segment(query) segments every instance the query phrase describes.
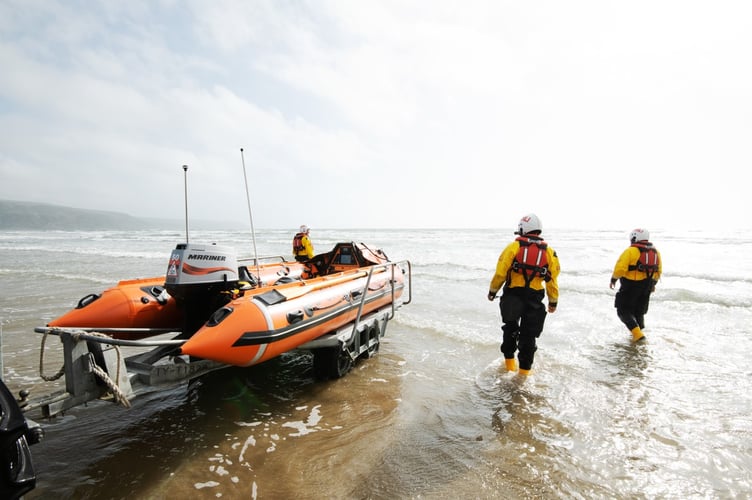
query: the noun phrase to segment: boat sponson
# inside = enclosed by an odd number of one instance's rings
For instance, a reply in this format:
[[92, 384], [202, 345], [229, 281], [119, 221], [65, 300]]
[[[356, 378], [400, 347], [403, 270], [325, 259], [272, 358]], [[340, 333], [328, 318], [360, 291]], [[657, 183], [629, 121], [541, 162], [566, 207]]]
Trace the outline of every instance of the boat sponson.
[[[191, 356], [239, 366], [248, 366], [265, 361], [348, 324], [355, 320], [361, 311], [363, 315], [387, 305], [401, 296], [405, 283], [402, 273], [380, 272], [373, 274], [366, 293], [365, 285], [368, 280], [368, 273], [361, 269], [345, 274], [353, 278], [348, 281], [345, 275], [317, 278], [303, 285], [282, 285], [278, 290], [287, 300], [270, 305], [257, 297], [270, 292], [238, 298], [216, 312], [212, 318], [182, 346], [181, 352]], [[276, 295], [267, 296], [276, 300]], [[362, 302], [364, 292], [366, 296]]]

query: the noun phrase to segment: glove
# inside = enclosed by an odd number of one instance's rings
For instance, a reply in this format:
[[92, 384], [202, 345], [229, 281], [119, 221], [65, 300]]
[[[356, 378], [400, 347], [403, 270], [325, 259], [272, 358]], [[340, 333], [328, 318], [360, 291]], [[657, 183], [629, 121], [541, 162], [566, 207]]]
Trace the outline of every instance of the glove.
[[610, 289], [614, 289], [615, 285], [617, 281], [617, 279], [615, 278], [611, 278], [610, 283]]
[[496, 293], [497, 292], [493, 292], [489, 291], [487, 296], [489, 301], [493, 301], [495, 299]]

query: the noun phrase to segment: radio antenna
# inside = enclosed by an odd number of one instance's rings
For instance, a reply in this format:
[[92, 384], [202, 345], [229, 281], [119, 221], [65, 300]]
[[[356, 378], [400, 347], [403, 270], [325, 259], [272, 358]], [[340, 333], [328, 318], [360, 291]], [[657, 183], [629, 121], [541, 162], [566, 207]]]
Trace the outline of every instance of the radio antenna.
[[187, 175], [188, 165], [184, 165], [182, 166], [184, 173], [184, 193], [185, 215], [185, 223], [186, 243], [190, 242], [189, 241], [188, 224], [188, 210], [187, 187]]
[[253, 248], [253, 254], [257, 269], [257, 276], [259, 285], [261, 285], [261, 281], [260, 268], [259, 262], [257, 254], [255, 234], [252, 212], [247, 178], [246, 171], [246, 167], [244, 157], [244, 149], [240, 148], [246, 194], [247, 202], [247, 206], [249, 215]]

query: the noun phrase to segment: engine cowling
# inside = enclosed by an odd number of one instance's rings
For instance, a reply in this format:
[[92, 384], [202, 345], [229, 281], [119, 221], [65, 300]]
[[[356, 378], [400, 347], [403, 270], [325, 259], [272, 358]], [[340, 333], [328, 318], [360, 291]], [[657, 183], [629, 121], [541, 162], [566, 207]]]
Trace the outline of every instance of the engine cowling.
[[188, 243], [179, 243], [171, 254], [165, 277], [165, 288], [183, 310], [184, 318], [183, 332], [190, 335], [200, 327], [214, 311], [229, 301], [228, 291], [238, 286], [238, 270], [237, 257], [234, 249], [213, 244], [209, 245]]

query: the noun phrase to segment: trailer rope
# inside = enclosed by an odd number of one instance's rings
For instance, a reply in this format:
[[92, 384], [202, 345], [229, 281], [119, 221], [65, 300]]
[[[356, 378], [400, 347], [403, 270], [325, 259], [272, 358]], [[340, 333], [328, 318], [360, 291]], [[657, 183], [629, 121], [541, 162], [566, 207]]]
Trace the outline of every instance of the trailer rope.
[[43, 367], [44, 363], [45, 342], [48, 335], [48, 331], [45, 331], [42, 339], [40, 353], [40, 363], [39, 368], [40, 376], [43, 380], [48, 381], [53, 381], [58, 379], [64, 375], [65, 364], [64, 364], [56, 374], [51, 376], [45, 376]]
[[[92, 368], [92, 370], [105, 384], [110, 390], [115, 402], [126, 408], [130, 408], [131, 404], [117, 385], [113, 382], [105, 371], [95, 364]], [[119, 380], [119, 373], [118, 378]]]
[[[115, 402], [126, 408], [130, 408], [131, 405], [127, 398], [118, 385], [109, 376], [106, 371], [93, 362], [91, 367], [92, 371], [107, 387], [112, 395]], [[51, 376], [45, 376], [43, 372], [45, 344], [48, 333], [49, 332], [45, 331], [42, 340], [42, 344], [40, 352], [40, 377], [46, 381], [53, 381], [58, 379], [65, 374], [65, 363], [55, 375]], [[76, 342], [82, 341], [82, 335], [86, 335], [109, 339], [109, 336], [95, 332], [68, 332]], [[120, 380], [121, 352], [118, 345], [113, 345], [117, 354], [117, 367], [116, 380]]]
[[[132, 406], [125, 395], [120, 389], [117, 383], [111, 380], [107, 372], [95, 363], [93, 363], [92, 370], [105, 384], [110, 390], [115, 402], [126, 408], [130, 408]], [[107, 335], [95, 332], [77, 332], [72, 334], [74, 340], [79, 341], [82, 335], [87, 335], [107, 339], [112, 338]], [[116, 380], [120, 381], [121, 353], [120, 348], [116, 345], [112, 345], [117, 353], [117, 363]]]

